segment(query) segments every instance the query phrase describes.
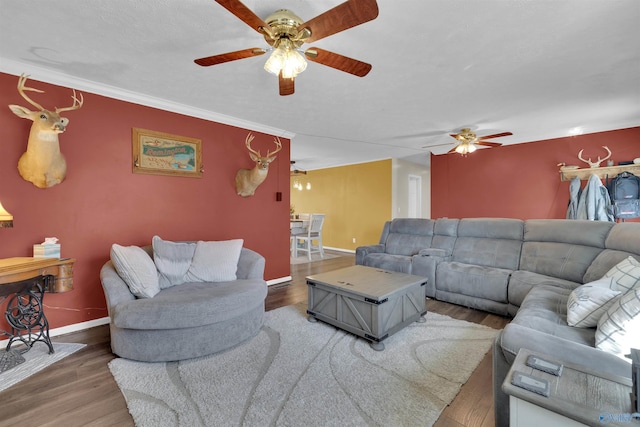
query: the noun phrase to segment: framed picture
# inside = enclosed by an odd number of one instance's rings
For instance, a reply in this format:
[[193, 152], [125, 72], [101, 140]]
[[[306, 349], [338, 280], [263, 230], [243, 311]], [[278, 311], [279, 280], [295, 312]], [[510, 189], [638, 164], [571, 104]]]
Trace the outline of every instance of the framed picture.
[[133, 128], [132, 140], [133, 152], [133, 173], [180, 176], [202, 178], [202, 145], [201, 140], [182, 136], [148, 130]]

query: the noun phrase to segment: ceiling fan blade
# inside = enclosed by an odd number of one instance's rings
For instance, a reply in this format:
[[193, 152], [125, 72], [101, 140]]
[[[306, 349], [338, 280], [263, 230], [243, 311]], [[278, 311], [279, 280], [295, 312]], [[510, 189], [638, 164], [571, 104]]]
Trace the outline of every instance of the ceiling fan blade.
[[342, 71], [361, 77], [367, 76], [372, 67], [370, 64], [359, 61], [339, 54], [318, 48], [312, 47], [304, 52], [306, 57], [311, 61]]
[[447, 154], [451, 153], [456, 152], [457, 144], [456, 146], [448, 151]]
[[313, 42], [364, 23], [374, 19], [378, 16], [378, 7], [375, 0], [347, 0], [347, 1], [327, 11], [304, 23], [298, 27], [298, 31], [302, 31], [307, 27], [311, 32], [311, 36], [304, 41], [308, 43]]
[[251, 10], [239, 0], [214, 0], [219, 4], [259, 33], [267, 32], [271, 35], [269, 26]]
[[484, 141], [480, 141], [480, 140], [475, 142], [476, 145], [480, 145], [484, 146], [495, 147], [501, 146], [504, 144], [494, 142]]
[[282, 74], [282, 72], [280, 72], [279, 77], [279, 93], [281, 96], [285, 96], [290, 95], [294, 93], [294, 78], [284, 78]]
[[507, 136], [514, 135], [510, 132], [504, 132], [502, 133], [494, 134], [492, 135], [482, 136], [477, 139], [479, 140], [491, 139], [494, 138]]
[[243, 50], [225, 53], [208, 57], [201, 58], [194, 60], [195, 63], [202, 66], [208, 66], [215, 65], [227, 62], [261, 55], [267, 52], [263, 49], [257, 48], [251, 48]]

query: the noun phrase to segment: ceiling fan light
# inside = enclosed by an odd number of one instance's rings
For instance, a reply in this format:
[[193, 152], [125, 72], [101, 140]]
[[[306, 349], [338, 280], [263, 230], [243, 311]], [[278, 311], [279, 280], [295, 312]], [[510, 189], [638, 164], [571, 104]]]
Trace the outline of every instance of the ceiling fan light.
[[288, 38], [283, 38], [274, 50], [264, 65], [265, 70], [279, 77], [281, 71], [284, 78], [294, 78], [306, 69], [307, 63], [303, 56], [296, 50], [292, 42]]
[[298, 74], [302, 72], [306, 69], [307, 65], [306, 61], [302, 55], [298, 51], [294, 50], [288, 50], [286, 56], [282, 69], [282, 73], [284, 78], [295, 78]]
[[272, 53], [264, 65], [264, 69], [269, 72], [277, 76], [282, 68], [284, 63], [284, 58], [285, 52], [283, 49], [277, 48]]
[[455, 149], [456, 152], [463, 155], [476, 151], [477, 147], [473, 144], [471, 144], [467, 142], [461, 142]]

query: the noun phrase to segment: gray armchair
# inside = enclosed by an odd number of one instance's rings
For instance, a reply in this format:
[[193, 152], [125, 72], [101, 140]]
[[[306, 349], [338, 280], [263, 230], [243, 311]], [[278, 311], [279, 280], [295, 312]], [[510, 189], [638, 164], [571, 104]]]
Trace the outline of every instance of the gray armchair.
[[[230, 348], [256, 335], [261, 328], [264, 320], [264, 302], [267, 292], [267, 285], [263, 278], [265, 259], [257, 253], [242, 247], [235, 281], [210, 283], [205, 282], [187, 283], [163, 289], [152, 298], [136, 298], [130, 291], [124, 280], [120, 277], [111, 261], [106, 262], [102, 268], [100, 275], [110, 318], [111, 348], [116, 355], [129, 359], [151, 362], [180, 360], [208, 355]], [[144, 248], [152, 256], [152, 250], [149, 246]]]

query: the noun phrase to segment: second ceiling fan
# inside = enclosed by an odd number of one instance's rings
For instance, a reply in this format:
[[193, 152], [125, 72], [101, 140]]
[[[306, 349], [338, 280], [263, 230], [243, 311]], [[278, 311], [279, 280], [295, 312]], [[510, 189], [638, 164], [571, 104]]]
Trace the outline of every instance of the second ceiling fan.
[[372, 69], [371, 65], [345, 56], [315, 47], [310, 47], [301, 53], [300, 48], [304, 43], [310, 43], [375, 19], [379, 15], [376, 0], [349, 0], [305, 22], [289, 10], [283, 9], [276, 11], [263, 21], [239, 0], [214, 0], [263, 36], [265, 40], [271, 47], [266, 49], [257, 47], [196, 59], [195, 63], [202, 66], [209, 66], [261, 55], [269, 51], [273, 51], [270, 57], [265, 64], [265, 70], [278, 75], [280, 96], [294, 94], [294, 78], [307, 67], [305, 59], [363, 78]]
[[489, 135], [478, 137], [475, 132], [468, 128], [462, 128], [460, 132], [456, 134], [451, 134], [449, 135], [458, 141], [460, 143], [447, 152], [449, 153], [456, 152], [464, 155], [472, 152], [476, 150], [476, 145], [492, 147], [497, 147], [503, 144], [486, 140], [490, 139], [513, 135], [511, 132], [505, 132]]

